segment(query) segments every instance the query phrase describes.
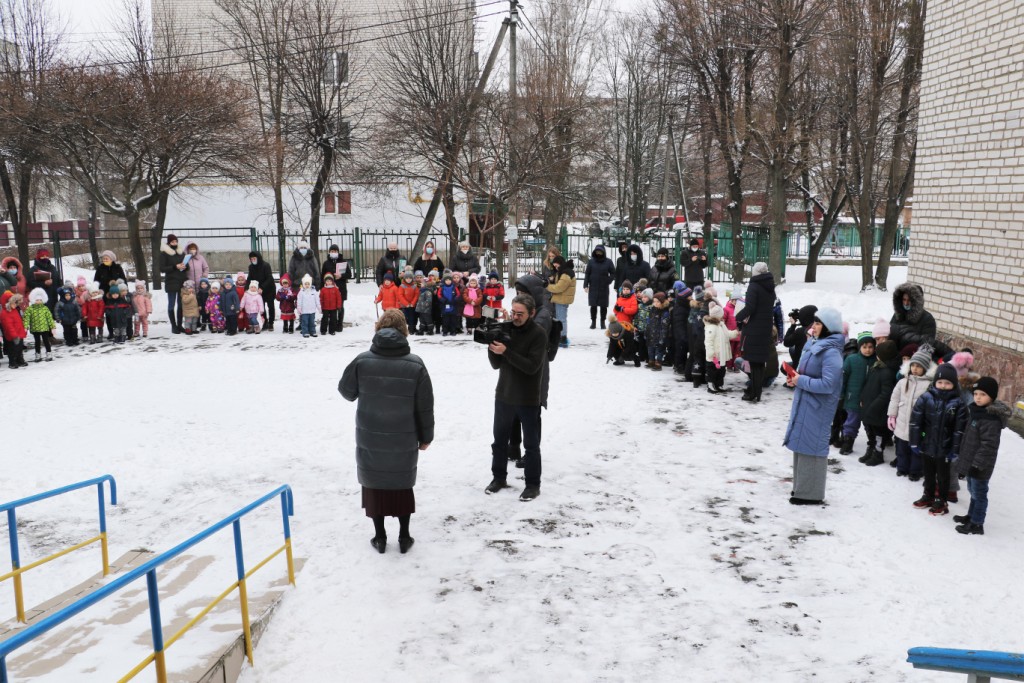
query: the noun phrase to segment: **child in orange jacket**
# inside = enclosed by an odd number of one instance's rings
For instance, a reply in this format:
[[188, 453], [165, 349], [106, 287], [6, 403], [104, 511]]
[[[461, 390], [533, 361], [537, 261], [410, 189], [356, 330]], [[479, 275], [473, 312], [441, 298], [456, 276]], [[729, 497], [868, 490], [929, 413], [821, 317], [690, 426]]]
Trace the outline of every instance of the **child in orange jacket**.
[[415, 330], [417, 326], [417, 317], [416, 307], [419, 297], [420, 288], [415, 283], [415, 276], [413, 272], [406, 271], [402, 277], [402, 284], [398, 289], [398, 300], [400, 308], [405, 317], [408, 326], [410, 330]]
[[394, 283], [394, 277], [391, 273], [387, 273], [376, 297], [373, 303], [380, 303], [384, 311], [400, 308], [398, 290]]
[[628, 280], [624, 280], [620, 287], [614, 310], [616, 320], [621, 323], [631, 323], [638, 310], [638, 302], [632, 290], [632, 283]]

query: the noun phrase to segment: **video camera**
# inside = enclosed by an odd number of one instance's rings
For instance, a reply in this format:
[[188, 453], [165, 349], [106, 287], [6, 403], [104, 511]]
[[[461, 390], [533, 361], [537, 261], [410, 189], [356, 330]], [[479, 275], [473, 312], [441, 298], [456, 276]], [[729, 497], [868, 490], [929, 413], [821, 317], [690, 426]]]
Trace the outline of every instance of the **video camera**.
[[474, 330], [473, 341], [477, 343], [486, 344], [497, 342], [507, 345], [511, 342], [511, 333], [512, 321], [498, 321], [499, 309], [484, 306], [481, 311], [482, 321], [478, 327]]

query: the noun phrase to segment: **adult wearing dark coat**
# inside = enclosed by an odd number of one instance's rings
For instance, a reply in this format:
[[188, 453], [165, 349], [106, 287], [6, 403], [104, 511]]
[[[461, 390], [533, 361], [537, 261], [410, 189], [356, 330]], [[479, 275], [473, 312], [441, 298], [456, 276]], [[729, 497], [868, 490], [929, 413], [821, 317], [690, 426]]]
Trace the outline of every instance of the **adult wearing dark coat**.
[[752, 269], [752, 274], [746, 292], [745, 307], [736, 315], [736, 320], [742, 331], [741, 344], [741, 356], [751, 364], [751, 386], [743, 395], [743, 401], [760, 402], [766, 365], [773, 353], [772, 331], [774, 324], [775, 283], [772, 275], [764, 262], [757, 262]]
[[262, 329], [272, 331], [274, 330], [276, 290], [276, 284], [271, 266], [262, 257], [260, 253], [254, 251], [249, 253], [250, 265], [249, 264], [247, 283], [257, 282], [262, 293], [266, 314], [266, 318]]
[[[546, 283], [541, 277], [535, 274], [526, 274], [517, 280], [514, 286], [516, 293], [523, 293], [528, 294], [534, 299], [536, 310], [533, 321], [543, 329], [546, 335], [550, 334], [554, 313], [550, 295], [546, 288]], [[516, 417], [511, 434], [508, 451], [508, 459], [516, 463], [516, 467], [524, 467], [521, 448], [523, 437], [521, 421]], [[547, 409], [547, 403], [550, 380], [550, 370], [549, 359], [546, 358], [543, 373], [541, 391], [541, 406]]]
[[[401, 257], [398, 244], [397, 242], [389, 242], [386, 250], [379, 260], [375, 269], [375, 281], [378, 287], [383, 285], [385, 275], [391, 273], [397, 283], [401, 276]], [[439, 276], [442, 274], [439, 270]]]
[[672, 340], [673, 353], [672, 358], [675, 373], [686, 377], [688, 381], [692, 381], [687, 360], [689, 349], [689, 323], [690, 301], [693, 291], [684, 283], [680, 282], [673, 286], [672, 306], [670, 310], [670, 336]]
[[399, 310], [388, 310], [381, 316], [369, 351], [361, 353], [347, 366], [339, 383], [339, 391], [346, 400], [359, 402], [356, 413], [356, 453], [358, 480], [362, 487], [362, 504], [366, 515], [374, 521], [375, 533], [370, 544], [381, 553], [385, 553], [387, 537], [383, 519], [387, 516], [397, 516], [400, 524], [399, 541], [400, 552], [405, 554], [414, 543], [409, 531], [410, 515], [415, 512], [414, 486], [416, 482], [419, 452], [427, 449], [434, 438], [434, 400], [430, 376], [422, 360], [410, 352], [407, 323]]
[[47, 305], [52, 315], [57, 299], [56, 292], [59, 287], [59, 280], [56, 266], [50, 259], [49, 249], [41, 248], [36, 251], [35, 260], [26, 273], [27, 285], [29, 291], [35, 288], [41, 288], [47, 293]]
[[98, 283], [105, 296], [109, 291], [110, 283], [122, 279], [127, 282], [127, 278], [122, 265], [116, 262], [116, 254], [110, 250], [105, 250], [100, 255], [100, 265], [98, 266], [94, 275], [94, 281]]
[[462, 272], [468, 281], [468, 274], [475, 274], [479, 275], [481, 271], [479, 259], [473, 252], [469, 241], [459, 243], [458, 248], [453, 256], [450, 267], [453, 272]]
[[900, 349], [909, 344], [930, 345], [935, 351], [935, 357], [940, 358], [948, 354], [951, 348], [936, 339], [937, 327], [934, 316], [924, 308], [924, 292], [920, 285], [912, 283], [905, 283], [898, 286], [893, 293], [893, 302], [894, 314], [890, 321], [890, 337]]
[[314, 288], [321, 288], [320, 265], [307, 241], [301, 240], [289, 260], [288, 273], [291, 281], [295, 287], [300, 286], [303, 276], [308, 274], [312, 279]]
[[620, 289], [622, 281], [627, 278], [623, 278], [623, 271], [629, 260], [629, 245], [627, 241], [621, 239], [616, 242], [617, 255], [615, 265], [615, 277], [613, 285], [616, 292]]
[[650, 276], [651, 266], [644, 260], [642, 248], [637, 244], [632, 244], [628, 246], [626, 258], [622, 265], [621, 271], [617, 270], [616, 277], [618, 283], [616, 290], [620, 287], [622, 282], [628, 280], [635, 285], [642, 279], [646, 279]]
[[414, 271], [422, 271], [426, 277], [432, 269], [436, 269], [440, 275], [443, 275], [444, 269], [444, 264], [437, 254], [435, 243], [431, 240], [424, 244], [423, 253], [417, 260], [414, 265]]
[[336, 285], [339, 289], [342, 297], [342, 307], [339, 312], [338, 328], [341, 332], [344, 321], [345, 303], [348, 299], [347, 284], [351, 277], [351, 263], [343, 257], [340, 247], [336, 244], [332, 244], [328, 252], [328, 257], [321, 266], [321, 282], [323, 282], [323, 276], [329, 273], [334, 277]]
[[609, 302], [609, 286], [613, 284], [615, 277], [615, 267], [607, 256], [604, 246], [599, 244], [594, 249], [586, 266], [583, 287], [588, 296], [588, 303], [590, 307], [591, 323], [590, 329], [595, 329], [599, 311], [600, 328], [604, 330]]
[[172, 326], [172, 334], [178, 334], [182, 333], [182, 318], [183, 314], [181, 296], [183, 285], [187, 278], [186, 267], [184, 260], [185, 253], [179, 246], [177, 237], [173, 234], [167, 234], [165, 245], [161, 245], [159, 262], [159, 266], [164, 278], [164, 288], [167, 295], [167, 306], [168, 316]]
[[669, 250], [663, 246], [657, 253], [654, 265], [651, 269], [648, 278], [648, 286], [656, 293], [660, 292], [668, 294], [672, 293], [673, 284], [678, 280], [677, 272], [674, 264], [669, 257]]
[[813, 305], [803, 306], [798, 312], [797, 317], [783, 337], [783, 343], [789, 350], [791, 358], [791, 366], [794, 368], [798, 367], [803, 349], [808, 339], [809, 329], [813, 323], [813, 319], [818, 309]]
[[683, 267], [683, 280], [691, 289], [699, 285], [703, 285], [705, 278], [705, 269], [708, 264], [708, 259], [706, 251], [699, 248], [699, 241], [695, 238], [690, 240], [688, 251], [683, 254], [681, 259]]

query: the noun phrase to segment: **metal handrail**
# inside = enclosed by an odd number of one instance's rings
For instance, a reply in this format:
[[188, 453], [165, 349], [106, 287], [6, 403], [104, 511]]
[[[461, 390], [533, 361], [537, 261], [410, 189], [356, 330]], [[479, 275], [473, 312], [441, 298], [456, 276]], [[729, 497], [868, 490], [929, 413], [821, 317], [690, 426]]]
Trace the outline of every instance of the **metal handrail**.
[[[109, 561], [105, 511], [104, 482], [109, 482], [111, 505], [117, 505], [117, 494], [116, 483], [112, 475], [104, 475], [99, 477], [55, 489], [0, 505], [0, 512], [6, 511], [7, 515], [11, 560], [11, 571], [0, 576], [0, 582], [13, 578], [17, 621], [26, 623], [21, 575], [30, 570], [98, 541], [101, 545], [102, 565], [103, 576], [109, 575]], [[74, 545], [22, 567], [21, 565], [17, 527], [16, 511], [19, 507], [91, 486], [97, 486], [98, 498], [100, 534], [86, 541]]]
[[1016, 680], [1024, 680], [1024, 654], [993, 651], [938, 648], [930, 647], [916, 647], [908, 650], [907, 662], [912, 664], [915, 668], [965, 674], [973, 677], [968, 680], [986, 680], [993, 678]]
[[[14, 636], [0, 643], [0, 683], [8, 683], [6, 660], [8, 655], [83, 611], [115, 593], [142, 577], [146, 577], [152, 634], [153, 652], [120, 681], [128, 681], [155, 661], [158, 683], [166, 683], [167, 677], [164, 653], [166, 649], [236, 588], [238, 588], [241, 605], [245, 651], [251, 665], [253, 661], [246, 583], [246, 579], [284, 550], [287, 559], [289, 583], [294, 585], [295, 581], [289, 517], [294, 515], [293, 495], [290, 486], [283, 485], [176, 546], [119, 577], [79, 600], [30, 626]], [[231, 524], [233, 528], [237, 581], [232, 585], [168, 640], [164, 641], [156, 573], [156, 569]], [[276, 497], [280, 496], [285, 544], [247, 573], [245, 569], [241, 533], [240, 518]]]

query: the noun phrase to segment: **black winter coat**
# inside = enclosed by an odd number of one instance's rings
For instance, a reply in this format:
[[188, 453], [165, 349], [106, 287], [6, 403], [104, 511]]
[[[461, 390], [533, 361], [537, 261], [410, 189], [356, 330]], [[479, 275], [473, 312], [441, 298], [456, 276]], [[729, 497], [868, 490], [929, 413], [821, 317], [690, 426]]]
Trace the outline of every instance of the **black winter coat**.
[[[445, 269], [443, 262], [435, 253], [432, 258], [428, 259], [424, 256], [418, 257], [414, 264], [414, 271], [422, 271], [426, 277], [432, 269], [437, 269], [440, 276], [442, 276]], [[396, 282], [398, 278], [396, 274]]]
[[[620, 258], [617, 267], [615, 279], [615, 288], [617, 292], [624, 281], [629, 280], [635, 288], [640, 279], [649, 278], [651, 267], [643, 258], [642, 248], [636, 244], [631, 244], [628, 249], [628, 253], [626, 257]], [[637, 257], [635, 262], [630, 258], [634, 253]]]
[[[121, 264], [115, 262], [108, 266], [101, 263], [97, 268], [94, 277], [94, 281], [98, 283], [105, 296], [109, 292], [110, 282], [120, 279], [127, 281], [125, 272]], [[161, 271], [162, 267], [163, 253], [161, 253]]]
[[276, 285], [270, 264], [263, 260], [262, 256], [256, 252], [257, 263], [249, 265], [247, 283], [257, 282], [259, 287], [262, 291], [262, 299], [272, 307], [273, 303], [276, 299]]
[[[674, 340], [688, 345], [689, 333], [689, 317], [690, 309], [689, 304], [690, 300], [689, 296], [682, 297], [676, 296], [673, 301], [670, 311], [670, 336]], [[683, 359], [677, 359], [677, 364], [682, 364]]]
[[359, 400], [356, 413], [356, 457], [359, 483], [366, 488], [392, 490], [411, 489], [416, 483], [419, 446], [434, 441], [434, 400], [430, 376], [422, 360], [411, 352], [407, 338], [395, 329], [385, 328], [376, 333], [369, 351], [361, 353], [347, 366], [339, 383], [338, 390], [347, 401]]
[[877, 359], [869, 371], [860, 395], [861, 417], [864, 424], [876, 427], [882, 427], [886, 425], [888, 416], [888, 406], [896, 383], [901, 361], [898, 356], [886, 362]]
[[68, 325], [70, 326], [78, 324], [82, 318], [82, 314], [81, 307], [74, 297], [70, 301], [60, 300], [56, 305], [54, 317], [58, 319], [62, 325]]
[[[324, 275], [329, 273], [335, 277], [335, 283], [340, 290], [344, 301], [347, 301], [347, 282], [350, 280], [352, 267], [351, 263], [345, 259], [343, 254], [339, 252], [339, 259], [333, 259], [329, 257], [325, 259], [321, 267], [321, 283], [324, 279]], [[346, 263], [347, 265], [342, 275], [337, 275], [337, 268], [342, 263]]]
[[163, 274], [165, 291], [169, 293], [175, 293], [180, 292], [187, 277], [187, 270], [180, 270], [175, 267], [183, 262], [185, 253], [180, 246], [174, 249], [166, 244], [162, 244], [160, 250], [160, 260], [159, 258], [160, 269]]
[[798, 323], [791, 325], [789, 329], [785, 334], [783, 340], [784, 345], [789, 349], [791, 357], [791, 367], [798, 368], [803, 349], [807, 342], [809, 329], [813, 323], [813, 318], [817, 311], [817, 306], [809, 305], [800, 309], [798, 313]]
[[[526, 289], [533, 298], [537, 307], [537, 312], [533, 319], [535, 324], [541, 327], [550, 340], [550, 334], [553, 318], [553, 306], [550, 302], [550, 295], [546, 289], [545, 283], [538, 275], [528, 274], [518, 279], [516, 284]], [[552, 349], [549, 345], [544, 368], [541, 390], [541, 406], [547, 407], [550, 378], [549, 359]]]
[[737, 314], [736, 319], [742, 330], [741, 353], [743, 358], [751, 362], [766, 363], [771, 359], [773, 346], [772, 331], [774, 324], [775, 283], [771, 273], [762, 273], [751, 278], [746, 293], [745, 307]]
[[[384, 276], [389, 272], [394, 276], [396, 284], [399, 282], [401, 274], [400, 259], [401, 261], [400, 252], [396, 252], [386, 251], [379, 260], [375, 270], [375, 280], [378, 287], [382, 286], [384, 281]], [[429, 273], [424, 272], [424, 277]], [[441, 275], [439, 270], [439, 276]]]
[[293, 288], [297, 291], [301, 286], [302, 277], [307, 274], [311, 276], [313, 287], [319, 290], [321, 286], [320, 270], [320, 266], [311, 249], [307, 249], [307, 253], [304, 257], [297, 247], [290, 258], [288, 268], [288, 274], [291, 280]]
[[911, 447], [919, 447], [922, 455], [933, 458], [949, 460], [958, 455], [967, 414], [963, 400], [957, 390], [939, 390], [933, 385], [918, 399], [911, 414], [909, 435]]
[[997, 400], [984, 407], [980, 407], [973, 403], [968, 406], [966, 421], [961, 443], [957, 465], [959, 474], [985, 480], [990, 479], [996, 462], [1001, 435], [1001, 430], [1007, 426], [1012, 411], [1007, 404]]
[[648, 276], [649, 286], [656, 293], [660, 292], [667, 293], [671, 292], [674, 284], [678, 279], [677, 272], [672, 261], [666, 259], [663, 261], [656, 261]]
[[[26, 285], [28, 292], [37, 287], [44, 290], [48, 297], [47, 306], [52, 312], [57, 300], [56, 293], [60, 285], [55, 264], [49, 259], [37, 259], [26, 271]], [[52, 283], [48, 286], [44, 284], [48, 279]]]
[[471, 248], [469, 254], [463, 255], [460, 249], [457, 249], [452, 259], [450, 266], [451, 270], [455, 272], [480, 274], [481, 269], [478, 257], [474, 254]]
[[615, 277], [615, 266], [607, 256], [603, 245], [597, 245], [593, 251], [585, 269], [583, 286], [588, 292], [588, 305], [594, 307], [608, 307], [610, 302], [609, 295], [609, 287], [613, 284]]
[[542, 392], [548, 355], [547, 351], [548, 335], [541, 326], [533, 322], [528, 322], [521, 326], [513, 325], [510, 332], [511, 340], [504, 354], [498, 355], [488, 350], [488, 358], [492, 368], [499, 370], [499, 376], [496, 388], [496, 399], [510, 405], [525, 406], [541, 406], [543, 397]]
[[[900, 349], [909, 344], [928, 344], [934, 348], [936, 357], [946, 356], [951, 349], [945, 344], [937, 340], [937, 325], [933, 315], [924, 309], [924, 291], [918, 284], [904, 283], [896, 288], [893, 293], [893, 302], [894, 314], [890, 321], [890, 337]], [[908, 311], [903, 308], [902, 299], [904, 294], [910, 295], [911, 307]]]
[[[699, 249], [694, 253], [688, 249], [682, 255], [681, 260], [683, 268], [684, 282], [691, 288], [698, 284], [704, 285], [705, 277], [705, 268], [707, 267], [708, 259], [706, 251]], [[695, 256], [697, 257], [696, 261], [691, 260]]]

